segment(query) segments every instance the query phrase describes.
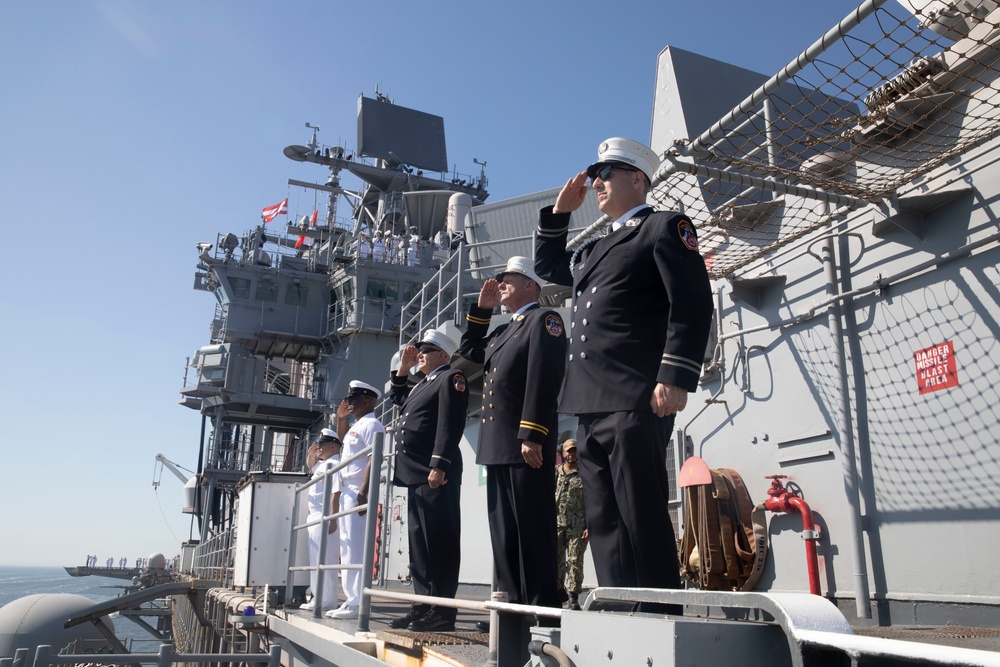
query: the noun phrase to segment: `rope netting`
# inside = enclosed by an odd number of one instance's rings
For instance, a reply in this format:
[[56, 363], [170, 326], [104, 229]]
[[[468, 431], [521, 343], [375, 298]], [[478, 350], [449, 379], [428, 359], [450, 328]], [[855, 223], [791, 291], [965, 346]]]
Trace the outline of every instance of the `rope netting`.
[[896, 2], [869, 0], [700, 137], [686, 140], [669, 150], [652, 197], [661, 207], [685, 211], [698, 225], [702, 247], [713, 279], [726, 276], [824, 224], [833, 216], [891, 197], [901, 187], [1000, 133], [1000, 3], [993, 0], [911, 0], [923, 9], [911, 11]]

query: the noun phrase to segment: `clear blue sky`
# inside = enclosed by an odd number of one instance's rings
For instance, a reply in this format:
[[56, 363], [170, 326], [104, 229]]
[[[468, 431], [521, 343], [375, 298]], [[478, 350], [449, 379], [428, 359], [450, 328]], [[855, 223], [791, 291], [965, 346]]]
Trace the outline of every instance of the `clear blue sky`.
[[357, 96], [381, 90], [400, 104], [445, 117], [449, 162], [465, 174], [479, 172], [472, 159], [486, 160], [492, 201], [560, 185], [591, 161], [599, 141], [611, 135], [649, 138], [656, 55], [668, 44], [771, 75], [856, 7], [854, 1], [675, 2], [671, 0], [539, 2], [233, 1], [0, 1], [0, 161], [0, 190], [7, 240], [0, 264], [4, 371], [0, 377], [0, 564], [81, 565], [87, 554], [132, 558], [160, 551], [172, 557], [190, 525], [180, 512], [181, 482], [165, 472], [158, 492], [153, 491], [154, 456], [159, 452], [186, 468], [196, 468], [200, 415], [177, 404], [187, 355], [207, 342], [214, 298], [192, 290], [197, 241], [215, 241], [217, 231], [242, 233], [259, 221], [260, 209], [287, 196], [286, 179], [321, 180], [325, 170], [283, 158], [284, 146], [309, 140], [304, 122], [319, 124], [322, 143], [355, 145]]

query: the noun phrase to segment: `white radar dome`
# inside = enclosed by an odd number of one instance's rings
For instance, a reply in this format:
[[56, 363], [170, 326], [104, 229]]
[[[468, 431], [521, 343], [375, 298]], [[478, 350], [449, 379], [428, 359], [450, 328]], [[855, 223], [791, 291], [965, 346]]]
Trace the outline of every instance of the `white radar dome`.
[[150, 555], [147, 560], [147, 569], [152, 570], [161, 571], [166, 569], [166, 557], [161, 553], [157, 552]]
[[[70, 628], [63, 627], [68, 619], [94, 606], [95, 602], [81, 595], [69, 594], [36, 594], [17, 599], [0, 608], [0, 658], [13, 658], [17, 649], [28, 648], [33, 658], [35, 648], [40, 645], [51, 645], [53, 653], [57, 653], [77, 639], [88, 640], [90, 652], [107, 649], [111, 646], [91, 622], [83, 623]], [[105, 617], [100, 620], [109, 631], [114, 632], [114, 626], [111, 620]]]

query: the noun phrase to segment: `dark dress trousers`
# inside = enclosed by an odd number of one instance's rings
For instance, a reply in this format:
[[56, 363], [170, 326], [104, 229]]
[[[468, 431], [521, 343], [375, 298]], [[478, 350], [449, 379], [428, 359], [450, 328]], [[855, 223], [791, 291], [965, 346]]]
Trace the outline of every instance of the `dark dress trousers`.
[[668, 513], [669, 491], [666, 472], [666, 453], [674, 417], [657, 418], [649, 405], [656, 382], [696, 390], [707, 343], [713, 307], [710, 284], [691, 220], [678, 213], [642, 209], [617, 230], [591, 239], [573, 253], [565, 251], [570, 214], [554, 214], [549, 206], [539, 213], [535, 271], [546, 280], [574, 288], [567, 375], [559, 411], [581, 416], [578, 437], [581, 473], [588, 498], [586, 509], [591, 546], [600, 586], [680, 587], [674, 531]]
[[[457, 592], [460, 563], [461, 523], [460, 500], [462, 461], [459, 445], [464, 429], [468, 405], [468, 390], [466, 378], [460, 371], [446, 367], [437, 369], [410, 389], [407, 379], [391, 374], [391, 400], [401, 408], [396, 437], [394, 484], [407, 487], [408, 511], [408, 539], [411, 577], [414, 593], [452, 599]], [[429, 486], [428, 477], [432, 467], [445, 472], [446, 483], [435, 490]], [[454, 621], [458, 610], [454, 608], [413, 605], [422, 612], [432, 608], [442, 617]]]
[[[487, 489], [488, 513], [498, 589], [508, 593], [510, 602], [558, 607], [556, 513], [553, 470], [556, 456], [558, 394], [563, 381], [567, 345], [562, 319], [556, 312], [539, 308], [537, 303], [487, 335], [492, 312], [473, 304], [467, 317], [468, 325], [458, 353], [471, 361], [484, 364], [482, 420], [476, 462], [487, 466]], [[523, 439], [542, 445], [543, 464], [538, 470], [528, 466], [520, 452]]]

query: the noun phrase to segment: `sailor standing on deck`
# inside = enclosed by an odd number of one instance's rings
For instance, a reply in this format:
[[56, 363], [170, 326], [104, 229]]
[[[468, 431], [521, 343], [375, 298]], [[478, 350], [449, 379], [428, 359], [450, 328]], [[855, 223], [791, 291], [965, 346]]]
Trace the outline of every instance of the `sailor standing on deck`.
[[385, 244], [381, 230], [376, 230], [374, 233], [374, 237], [372, 251], [372, 260], [379, 262], [384, 262], [386, 253]]
[[412, 267], [419, 266], [419, 255], [420, 239], [415, 226], [411, 226], [409, 229], [410, 234], [407, 252], [407, 265]]
[[[308, 489], [307, 496], [308, 512], [307, 521], [319, 520], [323, 515], [324, 494], [331, 494], [330, 513], [338, 512], [340, 491], [340, 473], [336, 472], [324, 477], [326, 472], [340, 463], [341, 441], [331, 429], [322, 429], [320, 438], [308, 448], [306, 462], [312, 474], [312, 480], [320, 479]], [[310, 564], [315, 567], [319, 561], [321, 532], [325, 527], [328, 532], [325, 557], [322, 565], [332, 565], [338, 563], [340, 556], [339, 536], [337, 532], [338, 522], [331, 520], [324, 526], [321, 522], [307, 528]], [[336, 570], [324, 570], [321, 609], [334, 609], [337, 605], [340, 587]], [[310, 570], [310, 583], [313, 596], [310, 601], [300, 606], [301, 609], [313, 610], [317, 603], [318, 570]]]
[[[486, 466], [488, 515], [498, 590], [508, 593], [510, 603], [558, 607], [555, 481], [552, 472], [556, 458], [557, 430], [557, 401], [565, 370], [567, 345], [562, 319], [555, 311], [540, 308], [538, 302], [542, 281], [534, 272], [528, 257], [512, 257], [496, 278], [485, 281], [476, 304], [470, 307], [460, 349], [461, 356], [484, 366], [482, 418], [476, 462]], [[488, 335], [493, 309], [501, 303], [512, 313], [511, 319]]]
[[[349, 383], [349, 392], [338, 408], [337, 432], [344, 444], [340, 460], [345, 460], [363, 450], [372, 446], [378, 433], [384, 433], [385, 429], [374, 413], [374, 408], [381, 392], [373, 386], [362, 381], [354, 380]], [[370, 468], [370, 456], [348, 463], [340, 472], [342, 486], [340, 511], [346, 511], [367, 503]], [[357, 512], [340, 517], [340, 560], [342, 564], [363, 564], [365, 517]], [[328, 611], [325, 615], [330, 618], [343, 619], [357, 619], [361, 593], [361, 571], [356, 569], [343, 569], [342, 573], [345, 601], [339, 609]], [[348, 419], [351, 415], [357, 420], [349, 426]]]
[[[667, 448], [675, 414], [686, 406], [688, 392], [697, 388], [708, 337], [713, 306], [709, 281], [691, 220], [678, 212], [656, 211], [645, 202], [660, 161], [655, 152], [637, 142], [615, 136], [599, 145], [598, 161], [568, 181], [552, 206], [540, 210], [535, 269], [542, 278], [573, 288], [573, 309], [566, 383], [559, 411], [579, 415], [578, 440], [581, 473], [587, 493], [586, 514], [596, 571], [600, 586], [681, 587], [674, 531], [668, 513]], [[602, 212], [614, 221], [607, 236], [591, 238], [572, 253], [565, 250], [571, 213], [585, 202], [588, 176]]]
[[[460, 499], [462, 472], [462, 457], [459, 446], [464, 429], [468, 402], [467, 380], [461, 372], [450, 367], [449, 362], [459, 345], [442, 330], [428, 330], [417, 345], [406, 347], [401, 354], [399, 367], [391, 376], [391, 399], [401, 408], [396, 439], [395, 485], [407, 487], [409, 557], [414, 594], [454, 598], [457, 592], [460, 562], [461, 526]], [[390, 627], [424, 632], [453, 630], [458, 609], [414, 602], [409, 613], [390, 622]], [[408, 382], [409, 370], [415, 364], [425, 377], [410, 389]]]

